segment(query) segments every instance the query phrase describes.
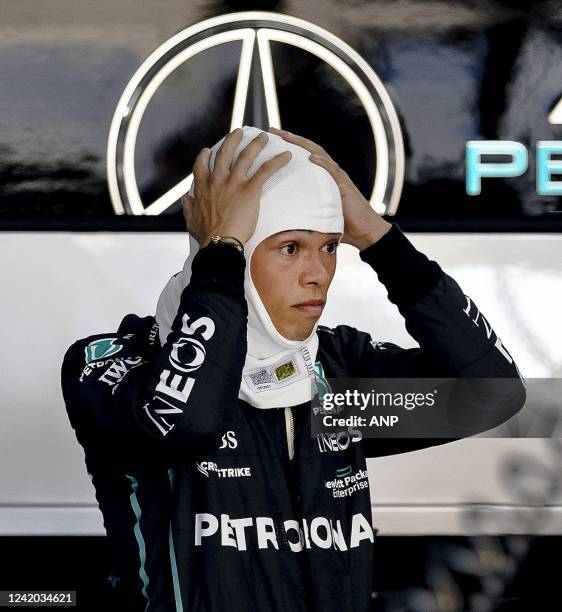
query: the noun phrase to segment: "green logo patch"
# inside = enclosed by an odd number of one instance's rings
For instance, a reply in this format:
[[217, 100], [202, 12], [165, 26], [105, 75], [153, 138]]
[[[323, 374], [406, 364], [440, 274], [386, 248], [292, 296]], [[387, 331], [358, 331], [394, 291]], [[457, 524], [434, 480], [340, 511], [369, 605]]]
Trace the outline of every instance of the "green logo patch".
[[344, 468], [337, 469], [336, 471], [336, 475], [338, 478], [342, 478], [347, 476], [351, 474], [352, 472], [352, 467], [353, 466], [349, 465]]
[[111, 356], [121, 351], [123, 345], [116, 342], [117, 338], [113, 337], [114, 338], [104, 338], [93, 341], [85, 347], [85, 358], [86, 364]]
[[316, 361], [314, 368], [316, 391], [319, 395], [320, 400], [325, 393], [331, 392], [331, 388], [327, 380], [326, 380], [323, 367], [320, 361]]

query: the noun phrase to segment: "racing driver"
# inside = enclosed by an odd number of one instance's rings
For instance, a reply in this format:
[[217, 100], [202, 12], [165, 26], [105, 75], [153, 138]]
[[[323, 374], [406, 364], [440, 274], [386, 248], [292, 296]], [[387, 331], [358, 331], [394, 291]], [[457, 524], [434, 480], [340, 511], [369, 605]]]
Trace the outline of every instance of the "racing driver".
[[[212, 148], [201, 150], [194, 163], [194, 187], [181, 199], [191, 248], [183, 269], [170, 279], [159, 298], [155, 316], [125, 315], [116, 331], [92, 335], [71, 345], [62, 364], [62, 387], [68, 416], [81, 445], [103, 517], [112, 559], [117, 608], [136, 612], [229, 612], [364, 612], [371, 609], [374, 541], [366, 459], [447, 443], [451, 438], [349, 438], [311, 435], [311, 401], [316, 380], [362, 377], [385, 378], [512, 378], [509, 393], [474, 396], [472, 405], [483, 414], [482, 432], [503, 423], [524, 405], [526, 392], [514, 360], [476, 306], [452, 278], [413, 246], [397, 225], [379, 217], [346, 174], [317, 143], [284, 131], [246, 127], [234, 130]], [[318, 324], [336, 267], [338, 243], [342, 241], [358, 249], [361, 260], [375, 271], [419, 347], [405, 349], [344, 324], [331, 328]]]

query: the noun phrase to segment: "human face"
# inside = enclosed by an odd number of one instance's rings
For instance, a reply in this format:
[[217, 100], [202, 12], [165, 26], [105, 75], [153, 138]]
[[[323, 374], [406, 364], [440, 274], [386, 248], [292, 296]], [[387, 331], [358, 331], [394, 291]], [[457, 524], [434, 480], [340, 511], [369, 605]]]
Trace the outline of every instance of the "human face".
[[[341, 233], [325, 233], [309, 230], [291, 230], [277, 233], [263, 240], [254, 250], [251, 260], [251, 277], [260, 297], [277, 331], [289, 340], [305, 340], [311, 333], [324, 308], [328, 292], [336, 267], [336, 253]], [[311, 300], [313, 304], [303, 305]]]

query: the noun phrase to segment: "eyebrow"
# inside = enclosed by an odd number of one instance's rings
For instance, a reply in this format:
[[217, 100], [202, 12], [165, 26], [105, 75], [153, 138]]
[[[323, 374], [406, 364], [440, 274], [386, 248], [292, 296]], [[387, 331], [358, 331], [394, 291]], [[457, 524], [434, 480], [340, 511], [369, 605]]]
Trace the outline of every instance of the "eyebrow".
[[[286, 230], [278, 233], [277, 236], [280, 239], [284, 239], [284, 238], [286, 234], [290, 234], [296, 232], [306, 232], [310, 233], [314, 231], [315, 230], [303, 229], [295, 229], [293, 230]], [[333, 237], [333, 239], [337, 239], [340, 233], [336, 232], [330, 232], [332, 233], [327, 233], [328, 235]]]

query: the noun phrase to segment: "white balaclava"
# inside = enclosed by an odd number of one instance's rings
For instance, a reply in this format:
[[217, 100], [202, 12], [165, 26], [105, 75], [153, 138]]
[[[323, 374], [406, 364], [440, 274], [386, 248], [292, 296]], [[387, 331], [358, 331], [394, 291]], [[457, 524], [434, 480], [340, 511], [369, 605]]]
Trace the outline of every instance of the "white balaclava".
[[[341, 199], [338, 187], [328, 172], [308, 159], [310, 153], [302, 147], [289, 143], [275, 134], [268, 133], [268, 142], [256, 157], [246, 176], [251, 177], [264, 163], [283, 151], [289, 150], [292, 154], [291, 160], [264, 183], [256, 229], [244, 249], [246, 264], [244, 286], [248, 308], [247, 353], [238, 397], [258, 408], [277, 408], [295, 405], [312, 400], [314, 368], [318, 346], [317, 323], [306, 340], [288, 340], [277, 331], [252, 281], [250, 263], [255, 248], [266, 238], [281, 231], [301, 229], [329, 233], [343, 233], [344, 227]], [[182, 291], [188, 285], [191, 275], [191, 263], [199, 248], [197, 241], [189, 234], [190, 251], [182, 270], [169, 280], [158, 300], [156, 315], [161, 345], [165, 343], [178, 310]], [[262, 130], [244, 125], [242, 139], [234, 154], [233, 163], [241, 152]], [[213, 171], [216, 153], [224, 138], [212, 147], [208, 170]], [[194, 196], [194, 185], [188, 194]]]

